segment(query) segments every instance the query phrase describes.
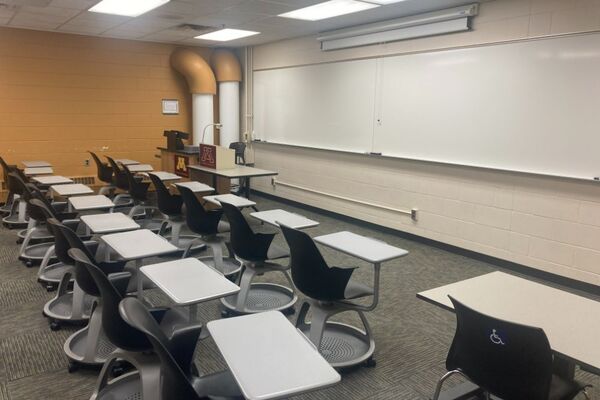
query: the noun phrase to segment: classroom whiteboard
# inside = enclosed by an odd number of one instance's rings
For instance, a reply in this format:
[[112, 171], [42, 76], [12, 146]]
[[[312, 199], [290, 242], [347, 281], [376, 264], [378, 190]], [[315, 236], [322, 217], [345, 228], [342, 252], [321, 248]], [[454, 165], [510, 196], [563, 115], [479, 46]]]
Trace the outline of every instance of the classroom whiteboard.
[[254, 72], [254, 138], [280, 143], [354, 152], [362, 152], [371, 147], [374, 121], [375, 71], [375, 59], [261, 71]]
[[373, 152], [388, 156], [514, 171], [588, 179], [600, 175], [600, 34], [586, 34], [389, 57], [367, 60], [255, 72], [255, 131], [262, 140], [344, 151]]

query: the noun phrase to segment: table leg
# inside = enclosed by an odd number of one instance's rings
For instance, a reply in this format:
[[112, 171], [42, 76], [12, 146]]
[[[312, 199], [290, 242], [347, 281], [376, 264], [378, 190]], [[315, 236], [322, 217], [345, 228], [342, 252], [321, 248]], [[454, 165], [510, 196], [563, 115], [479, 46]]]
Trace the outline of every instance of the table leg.
[[135, 261], [136, 266], [137, 280], [137, 297], [139, 300], [143, 302], [143, 275], [140, 270], [142, 266], [142, 261], [143, 260], [139, 259]]

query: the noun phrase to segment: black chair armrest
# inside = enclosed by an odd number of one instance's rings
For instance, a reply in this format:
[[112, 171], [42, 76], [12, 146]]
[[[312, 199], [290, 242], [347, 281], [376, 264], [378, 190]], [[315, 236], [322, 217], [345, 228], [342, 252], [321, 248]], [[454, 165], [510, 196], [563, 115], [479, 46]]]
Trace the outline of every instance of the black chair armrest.
[[[107, 262], [102, 262], [98, 263], [99, 268], [107, 275], [112, 274], [123, 272], [125, 265], [128, 261], [109, 261]], [[94, 251], [92, 254], [96, 253]]]
[[[89, 241], [85, 241], [84, 244], [90, 254], [95, 254], [98, 248], [99, 244], [97, 241], [93, 241], [91, 240]], [[115, 272], [119, 272], [121, 271], [117, 271]]]
[[63, 222], [66, 220], [74, 220], [77, 218], [78, 214], [77, 212], [61, 212], [57, 214], [57, 218], [62, 222]]
[[121, 272], [108, 275], [108, 278], [113, 285], [122, 297], [124, 297], [126, 293], [128, 284], [131, 277], [131, 273], [127, 272]]
[[170, 309], [166, 307], [158, 307], [150, 309], [149, 310], [150, 313], [156, 321], [160, 324], [163, 319], [165, 315]]
[[202, 324], [193, 324], [195, 325], [178, 326], [171, 332], [171, 336], [169, 337], [171, 354], [179, 365], [186, 373], [191, 372], [186, 368], [190, 368], [193, 359], [194, 353], [202, 328]]
[[61, 222], [70, 229], [74, 231], [76, 231], [80, 221], [79, 219], [69, 218], [71, 219], [68, 218], [61, 220]]

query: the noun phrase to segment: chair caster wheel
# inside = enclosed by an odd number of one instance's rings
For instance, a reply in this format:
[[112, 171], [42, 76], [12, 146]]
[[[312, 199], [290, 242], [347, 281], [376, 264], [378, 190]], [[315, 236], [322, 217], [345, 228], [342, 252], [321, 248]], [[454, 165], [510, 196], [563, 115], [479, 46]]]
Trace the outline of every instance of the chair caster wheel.
[[49, 284], [48, 283], [45, 287], [47, 292], [52, 292], [56, 290], [57, 289], [55, 285]]
[[112, 368], [112, 375], [115, 379], [116, 378], [124, 374], [125, 373], [125, 369], [123, 365], [117, 365]]
[[372, 357], [371, 357], [365, 361], [364, 365], [368, 368], [373, 368], [377, 365], [376, 360]]
[[20, 238], [16, 240], [16, 244], [22, 244], [23, 243], [23, 239]]
[[25, 264], [26, 267], [29, 268], [33, 267], [33, 263], [31, 261], [27, 261]]
[[75, 372], [79, 369], [79, 365], [77, 363], [70, 361], [68, 367], [68, 372], [71, 373]]
[[231, 314], [228, 310], [222, 310], [221, 313], [221, 317], [224, 318], [228, 318], [232, 315]]
[[50, 328], [52, 331], [56, 331], [60, 330], [61, 327], [59, 322], [55, 321], [54, 321], [50, 323]]

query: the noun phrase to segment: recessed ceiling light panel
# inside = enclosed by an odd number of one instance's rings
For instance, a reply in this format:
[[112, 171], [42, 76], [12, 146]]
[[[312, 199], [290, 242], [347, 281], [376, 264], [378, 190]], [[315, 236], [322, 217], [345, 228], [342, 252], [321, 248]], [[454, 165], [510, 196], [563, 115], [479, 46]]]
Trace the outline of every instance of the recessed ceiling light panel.
[[227, 28], [201, 35], [194, 38], [198, 39], [216, 41], [229, 41], [237, 39], [255, 35], [261, 33], [259, 32], [251, 31], [235, 29], [231, 29]]
[[362, 11], [377, 7], [380, 5], [353, 0], [331, 0], [321, 3], [278, 15], [281, 17], [305, 20], [314, 21], [321, 20], [338, 16]]
[[396, 3], [401, 2], [406, 0], [361, 0], [371, 3], [376, 3], [374, 4], [384, 5]]
[[163, 5], [169, 2], [171, 0], [103, 0], [88, 10], [88, 11], [93, 12], [117, 15], [132, 17], [136, 17]]

